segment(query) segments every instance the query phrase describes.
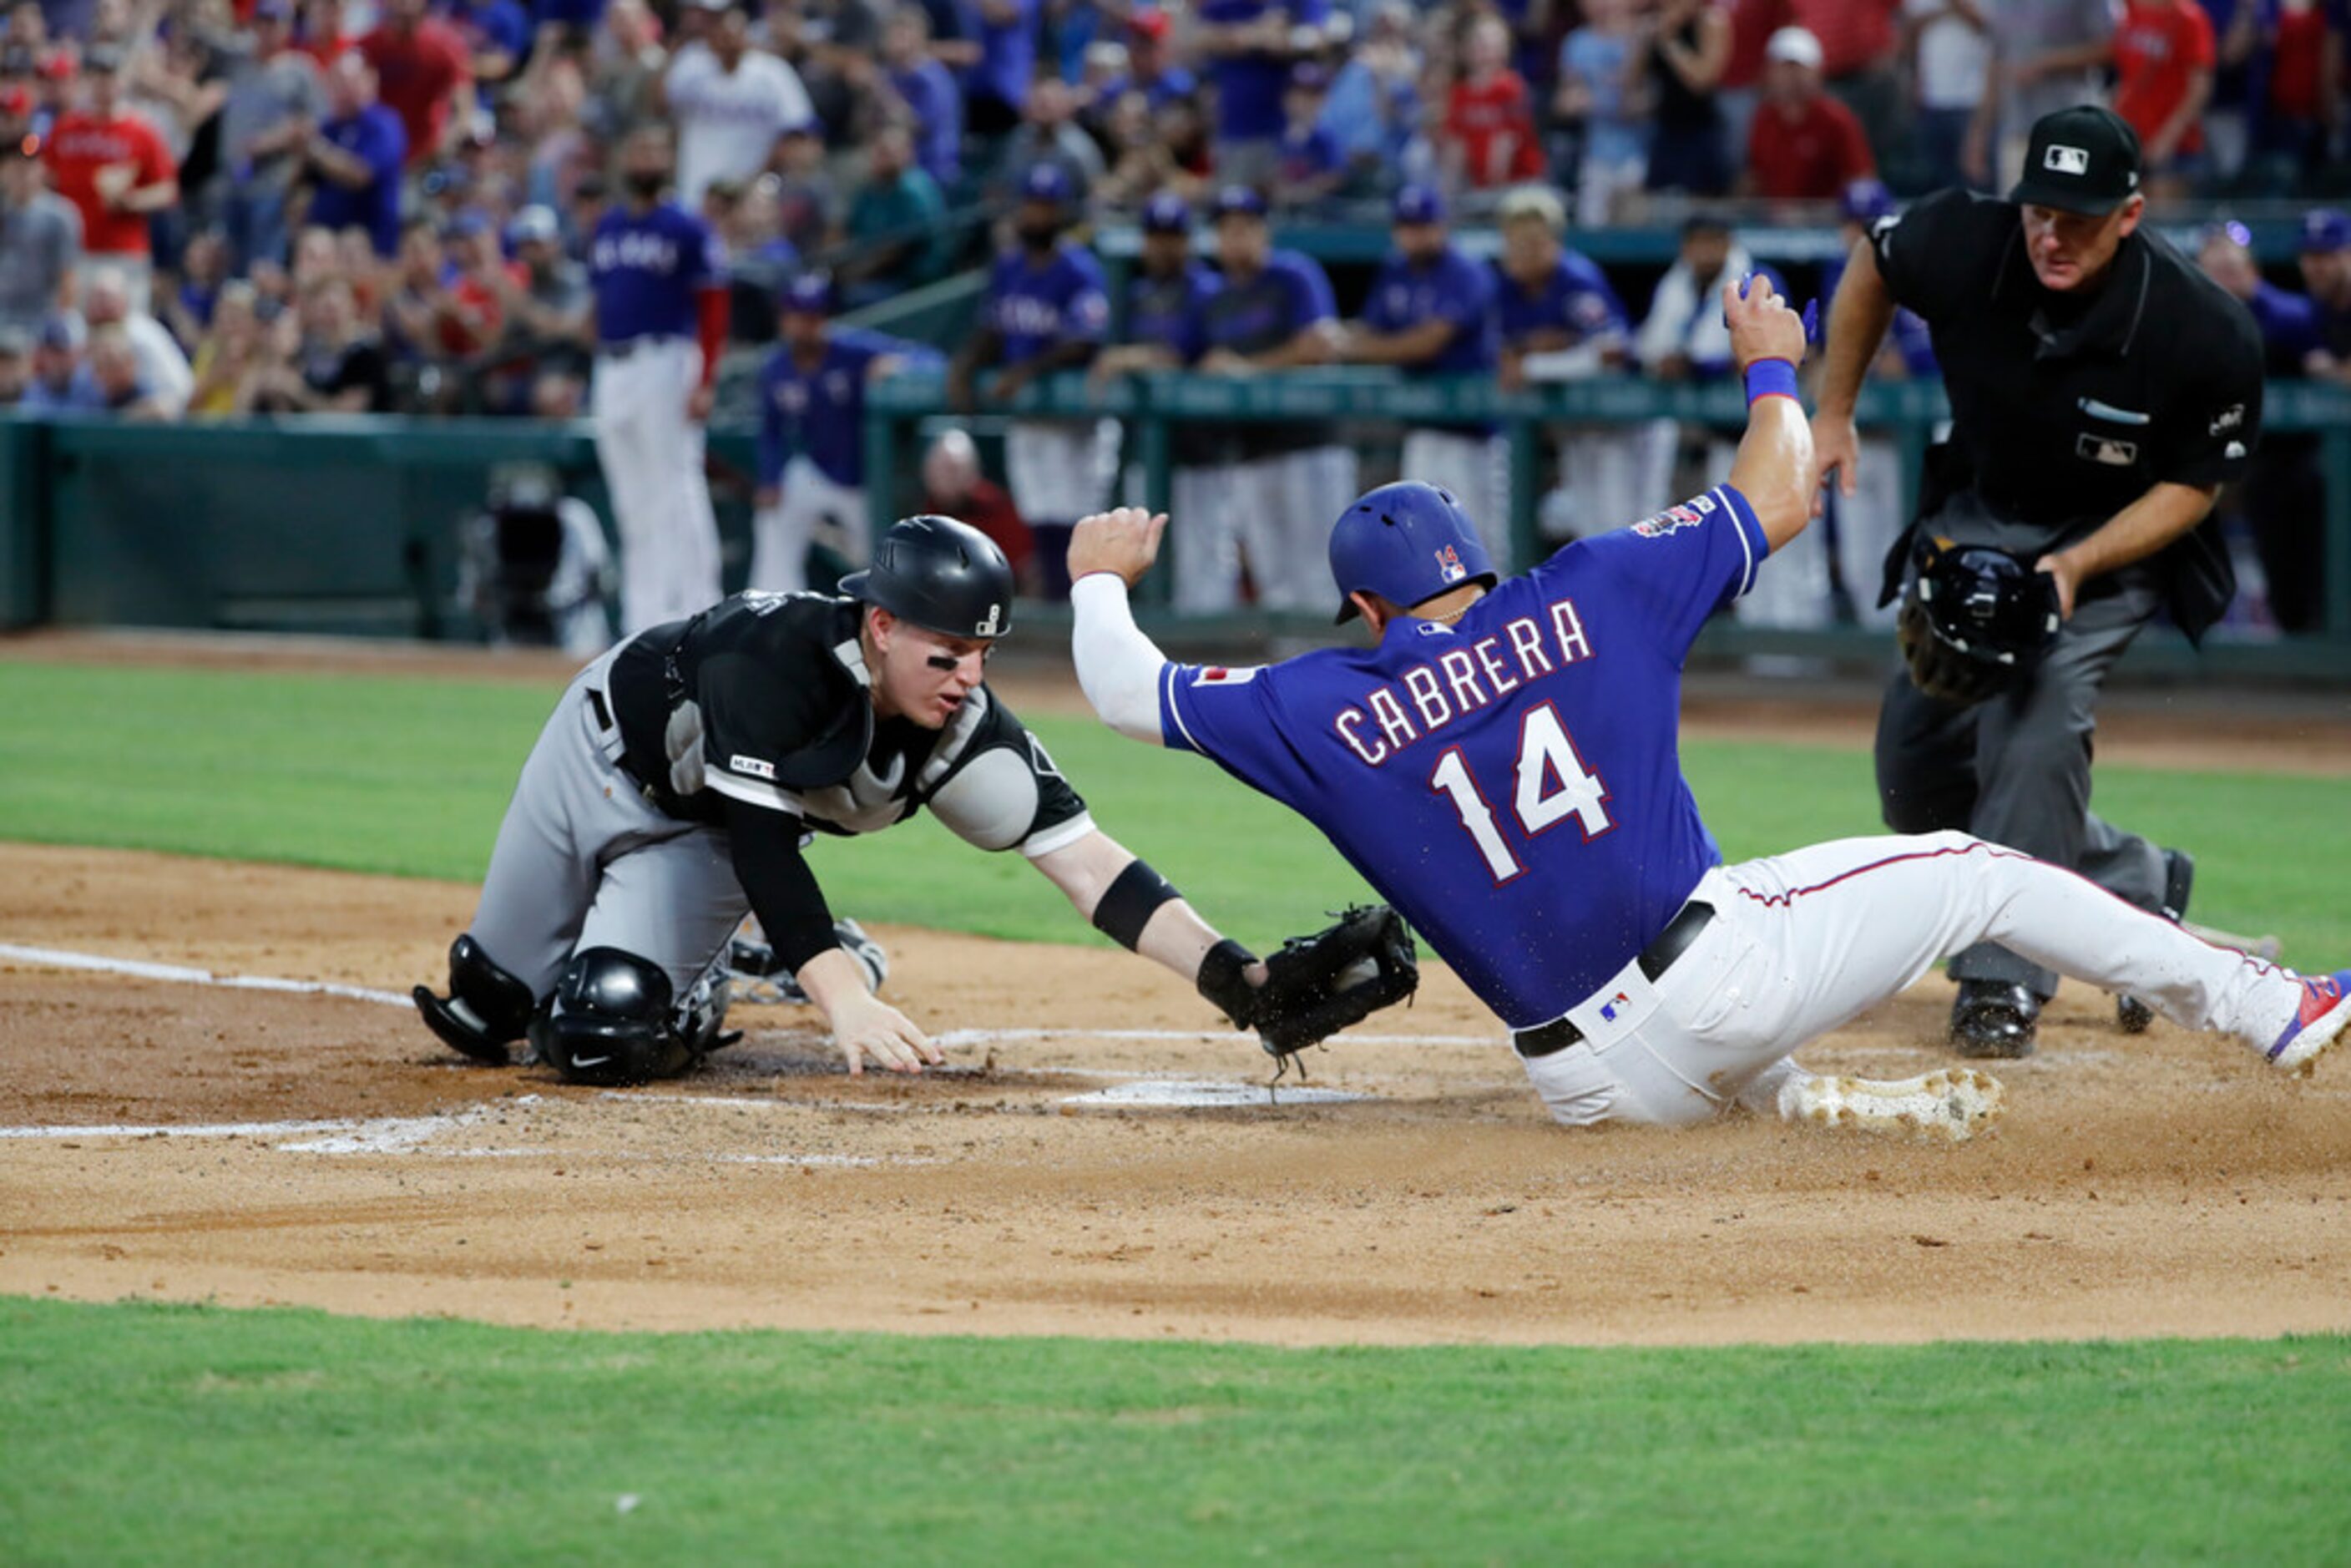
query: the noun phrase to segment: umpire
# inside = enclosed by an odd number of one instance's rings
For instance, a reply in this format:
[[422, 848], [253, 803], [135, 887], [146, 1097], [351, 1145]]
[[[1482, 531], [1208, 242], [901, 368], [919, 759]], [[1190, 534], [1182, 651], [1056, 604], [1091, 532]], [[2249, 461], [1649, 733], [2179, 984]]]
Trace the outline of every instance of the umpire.
[[[1896, 305], [1928, 322], [1954, 414], [1949, 438], [1928, 450], [1917, 517], [1887, 558], [1881, 603], [1919, 593], [1916, 563], [1937, 539], [2002, 550], [2053, 580], [2040, 586], [2064, 620], [2046, 647], [1968, 648], [1995, 678], [1957, 695], [1922, 674], [1917, 643], [1884, 696], [1875, 753], [1883, 818], [1898, 833], [1959, 829], [2076, 870], [2122, 898], [2178, 919], [2185, 905], [2193, 862], [2090, 813], [2093, 709], [2105, 675], [2140, 629], [2161, 609], [2193, 640], [2221, 615], [2236, 586], [2217, 528], [2203, 527], [2220, 486], [2242, 476], [2261, 423], [2263, 353], [2249, 312], [2161, 238], [2142, 229], [2139, 142], [2126, 122], [2105, 109], [2084, 106], [2046, 115], [2032, 128], [2023, 176], [2006, 202], [1950, 189], [1876, 222], [1855, 250], [1833, 308], [1814, 428], [1819, 472], [1837, 469], [1842, 495], [1855, 493], [1855, 398]], [[1953, 1044], [1966, 1056], [2025, 1056], [2057, 976], [1988, 944], [1954, 956]], [[2124, 998], [2122, 1026], [2145, 1028], [2145, 1009]]]

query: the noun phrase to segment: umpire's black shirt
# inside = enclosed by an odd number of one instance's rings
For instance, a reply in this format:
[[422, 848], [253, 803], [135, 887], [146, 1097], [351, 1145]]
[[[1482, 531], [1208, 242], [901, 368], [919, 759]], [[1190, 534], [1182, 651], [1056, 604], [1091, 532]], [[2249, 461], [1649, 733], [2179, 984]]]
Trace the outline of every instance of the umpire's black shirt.
[[[2245, 308], [2144, 225], [2122, 242], [2102, 284], [2088, 293], [2048, 291], [2033, 273], [2017, 204], [1952, 189], [1876, 225], [1870, 235], [1879, 270], [1895, 299], [1928, 321], [1955, 419], [1949, 445], [1934, 454], [1920, 513], [1930, 517], [1953, 493], [1972, 489], [2005, 536], [1980, 540], [2023, 551], [2081, 538], [2162, 482], [2209, 487], [2241, 477], [2260, 430], [2264, 357], [2260, 329]], [[2214, 530], [2201, 527], [2158, 558], [2181, 625], [2193, 636], [2220, 614], [2234, 587]]]

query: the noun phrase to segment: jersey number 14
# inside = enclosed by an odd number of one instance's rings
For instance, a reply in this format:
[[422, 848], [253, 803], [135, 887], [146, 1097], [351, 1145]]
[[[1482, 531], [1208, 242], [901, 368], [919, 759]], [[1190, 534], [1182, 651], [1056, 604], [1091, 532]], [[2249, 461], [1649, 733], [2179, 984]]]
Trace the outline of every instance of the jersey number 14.
[[[1512, 809], [1523, 835], [1531, 840], [1572, 816], [1579, 821], [1587, 843], [1614, 826], [1605, 809], [1609, 796], [1600, 778], [1586, 769], [1553, 705], [1547, 703], [1525, 714], [1512, 782]], [[1527, 869], [1510, 851], [1483, 790], [1470, 771], [1458, 746], [1443, 753], [1430, 777], [1431, 788], [1447, 795], [1498, 884], [1513, 880]]]

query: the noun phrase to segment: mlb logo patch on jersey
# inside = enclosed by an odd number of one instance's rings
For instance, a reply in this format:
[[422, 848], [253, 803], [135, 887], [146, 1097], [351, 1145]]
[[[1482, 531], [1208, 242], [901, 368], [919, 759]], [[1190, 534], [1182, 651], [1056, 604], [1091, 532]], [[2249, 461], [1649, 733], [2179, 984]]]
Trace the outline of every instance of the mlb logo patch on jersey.
[[729, 758], [729, 770], [758, 778], [772, 782], [776, 776], [774, 765], [768, 761], [736, 753]]
[[1463, 580], [1468, 575], [1466, 568], [1459, 559], [1457, 547], [1448, 544], [1434, 552], [1441, 580], [1448, 584]]
[[1704, 515], [1695, 505], [1685, 503], [1672, 506], [1663, 512], [1633, 525], [1633, 531], [1645, 538], [1656, 538], [1667, 537], [1681, 529], [1703, 524]]
[[2139, 449], [2137, 443], [2085, 433], [2077, 436], [2077, 456], [2099, 465], [2116, 466], [2130, 466], [2137, 461]]

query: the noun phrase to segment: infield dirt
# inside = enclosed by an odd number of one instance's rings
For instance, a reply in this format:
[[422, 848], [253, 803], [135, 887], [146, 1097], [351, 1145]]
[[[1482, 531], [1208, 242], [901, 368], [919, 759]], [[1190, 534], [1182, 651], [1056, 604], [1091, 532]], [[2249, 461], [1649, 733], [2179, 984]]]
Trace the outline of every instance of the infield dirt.
[[[1689, 1133], [1567, 1133], [1548, 1124], [1491, 1019], [1440, 969], [1414, 1006], [1311, 1058], [1314, 1085], [1362, 1099], [1155, 1110], [1079, 1099], [1168, 1077], [1261, 1082], [1265, 1060], [1176, 982], [1124, 955], [888, 929], [894, 998], [933, 1030], [967, 1030], [946, 1071], [914, 1080], [843, 1076], [813, 1021], [792, 1009], [738, 1009], [751, 1037], [689, 1080], [616, 1095], [563, 1086], [543, 1071], [463, 1066], [401, 1008], [7, 965], [0, 985], [0, 1291], [305, 1304], [375, 1314], [439, 1313], [530, 1324], [679, 1329], [737, 1326], [1230, 1338], [1289, 1343], [1468, 1342], [1688, 1343], [2230, 1334], [2351, 1328], [2351, 1061], [2290, 1083], [2229, 1041], [2168, 1027], [2122, 1037], [2105, 997], [2070, 987], [2046, 1021], [2039, 1057], [2001, 1067], [2011, 1110], [1995, 1135], [1961, 1147], [1899, 1144], [1736, 1118]], [[0, 940], [195, 967], [400, 989], [430, 978], [472, 905], [471, 887], [113, 852], [0, 846]], [[1933, 979], [1804, 1057], [1811, 1065], [1893, 1077], [1937, 1065], [1948, 987]], [[217, 1135], [57, 1130], [325, 1122]]]

